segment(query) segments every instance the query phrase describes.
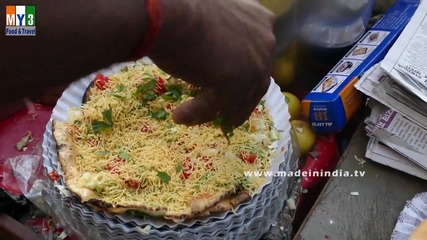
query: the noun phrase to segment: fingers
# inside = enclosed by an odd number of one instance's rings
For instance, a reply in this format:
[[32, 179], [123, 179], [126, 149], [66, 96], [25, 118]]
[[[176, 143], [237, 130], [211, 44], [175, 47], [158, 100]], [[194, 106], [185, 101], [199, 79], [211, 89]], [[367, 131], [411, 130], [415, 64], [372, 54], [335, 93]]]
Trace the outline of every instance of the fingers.
[[173, 113], [173, 119], [175, 123], [189, 126], [202, 124], [214, 120], [217, 116], [218, 111], [219, 113], [219, 105], [215, 102], [219, 101], [218, 96], [211, 90], [202, 90], [195, 98], [189, 101], [185, 102], [176, 108]]
[[270, 84], [270, 79], [266, 77], [264, 81], [259, 81], [251, 86], [247, 89], [241, 88], [233, 90], [229, 92], [215, 92], [211, 90], [205, 90], [193, 99], [182, 104], [174, 110], [173, 119], [175, 123], [190, 126], [197, 125], [210, 122], [219, 117], [223, 118], [223, 127], [228, 129], [238, 127], [244, 123], [249, 118], [253, 111], [267, 91]]
[[262, 81], [257, 81], [257, 84], [252, 85], [247, 95], [243, 93], [240, 93], [240, 97], [233, 101], [233, 105], [228, 105], [226, 109], [222, 109], [223, 116], [224, 120], [223, 125], [227, 128], [234, 128], [239, 126], [243, 124], [247, 120], [248, 120], [253, 111], [267, 91], [269, 87], [270, 83], [270, 78], [266, 78]]

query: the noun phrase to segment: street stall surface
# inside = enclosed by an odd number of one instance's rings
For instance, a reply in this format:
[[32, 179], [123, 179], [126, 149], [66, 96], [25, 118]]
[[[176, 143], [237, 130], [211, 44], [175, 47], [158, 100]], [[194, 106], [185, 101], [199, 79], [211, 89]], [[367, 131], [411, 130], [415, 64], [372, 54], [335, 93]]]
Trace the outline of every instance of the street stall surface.
[[364, 158], [368, 139], [362, 123], [356, 131], [346, 151], [338, 164], [337, 169], [352, 172], [356, 170], [365, 172], [364, 177], [331, 177], [296, 236], [294, 240], [310, 240], [314, 239], [337, 240], [345, 239], [349, 240], [368, 239], [390, 239], [400, 213], [404, 208], [406, 202], [412, 199], [418, 193], [427, 191], [426, 181], [371, 161]]

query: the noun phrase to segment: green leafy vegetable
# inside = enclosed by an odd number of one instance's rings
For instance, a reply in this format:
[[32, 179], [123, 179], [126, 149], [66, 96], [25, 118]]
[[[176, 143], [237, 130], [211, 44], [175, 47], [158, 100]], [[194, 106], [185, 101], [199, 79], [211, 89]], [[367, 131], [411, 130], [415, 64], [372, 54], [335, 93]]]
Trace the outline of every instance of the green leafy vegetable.
[[161, 109], [157, 111], [151, 113], [151, 117], [158, 120], [165, 120], [167, 118], [168, 114], [164, 109]]
[[109, 154], [111, 152], [104, 150], [100, 151], [99, 150], [96, 154], [99, 156], [104, 156]]
[[103, 119], [105, 121], [102, 121], [96, 120], [92, 122], [92, 130], [97, 134], [102, 132], [108, 130], [112, 129], [114, 125], [113, 123], [112, 116], [112, 111], [111, 106], [108, 110], [104, 110], [102, 113]]
[[119, 157], [125, 160], [129, 160], [129, 156], [128, 152], [121, 150], [118, 155]]
[[183, 168], [184, 167], [180, 164], [179, 164], [175, 167], [176, 173], [178, 173], [182, 172]]
[[120, 84], [117, 86], [117, 91], [120, 92], [124, 91], [126, 87], [124, 86], [126, 85]]
[[153, 76], [148, 82], [142, 85], [139, 85], [137, 88], [137, 95], [142, 95], [149, 91], [152, 91], [154, 88], [156, 84], [156, 80]]
[[174, 101], [178, 101], [181, 100], [183, 89], [184, 88], [180, 85], [176, 84], [174, 85], [168, 85], [166, 88], [167, 91], [166, 92], [163, 97], [166, 100]]
[[97, 134], [110, 129], [113, 127], [111, 124], [101, 121], [98, 121], [96, 120], [92, 122], [92, 128], [94, 132], [95, 133]]
[[103, 118], [105, 122], [110, 124], [113, 125], [112, 116], [112, 111], [111, 106], [109, 109], [102, 112]]
[[126, 95], [123, 93], [111, 93], [111, 95], [118, 98], [122, 100], [126, 98]]
[[154, 100], [157, 97], [153, 90], [155, 87], [157, 82], [155, 78], [153, 76], [149, 75], [148, 74], [149, 81], [146, 83], [138, 86], [135, 95], [139, 97], [142, 97], [142, 103], [141, 101], [142, 106], [143, 106], [147, 105], [148, 101]]
[[153, 100], [156, 98], [156, 94], [152, 91], [149, 91], [145, 93], [144, 92], [143, 99], [148, 101]]
[[32, 135], [31, 131], [28, 131], [26, 135], [18, 142], [16, 144], [16, 148], [20, 151], [21, 151], [26, 147], [30, 140], [32, 136]]
[[110, 95], [118, 98], [123, 100], [124, 99], [128, 96], [122, 91], [124, 91], [126, 87], [122, 84], [119, 84], [117, 87], [116, 91], [114, 93], [111, 89], [108, 93]]
[[170, 182], [171, 178], [166, 172], [158, 172], [157, 175], [163, 183], [169, 184], [168, 183]]
[[75, 120], [73, 124], [76, 125], [81, 125], [82, 122], [79, 120]]

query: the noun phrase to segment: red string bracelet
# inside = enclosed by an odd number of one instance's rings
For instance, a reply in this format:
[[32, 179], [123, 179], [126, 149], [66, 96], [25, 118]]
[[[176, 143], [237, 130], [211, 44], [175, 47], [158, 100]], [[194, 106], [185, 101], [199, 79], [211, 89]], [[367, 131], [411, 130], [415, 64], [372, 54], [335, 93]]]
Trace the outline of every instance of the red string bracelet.
[[142, 43], [138, 47], [131, 58], [131, 59], [135, 61], [147, 55], [153, 45], [156, 38], [159, 32], [162, 21], [161, 17], [160, 4], [160, 0], [146, 0], [146, 9], [148, 16], [149, 21], [148, 23], [147, 34], [144, 35], [144, 39]]

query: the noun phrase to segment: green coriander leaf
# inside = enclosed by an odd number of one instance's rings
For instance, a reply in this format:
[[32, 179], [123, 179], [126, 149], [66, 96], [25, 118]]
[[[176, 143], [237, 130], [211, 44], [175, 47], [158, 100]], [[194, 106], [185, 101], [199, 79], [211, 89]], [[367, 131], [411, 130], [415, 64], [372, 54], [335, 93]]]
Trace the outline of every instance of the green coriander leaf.
[[158, 120], [165, 120], [167, 118], [168, 114], [164, 109], [162, 109], [151, 113], [151, 117]]
[[149, 81], [147, 83], [139, 85], [137, 88], [135, 95], [138, 96], [144, 95], [146, 93], [153, 90], [154, 89], [157, 82], [156, 79], [151, 76], [149, 77], [151, 77]]
[[82, 122], [79, 120], [75, 120], [73, 124], [76, 125], [81, 125]]
[[171, 178], [166, 172], [158, 172], [157, 176], [159, 177], [162, 182], [168, 184], [170, 182]]
[[112, 129], [113, 125], [102, 121], [93, 121], [92, 124], [92, 128], [93, 132], [97, 134], [107, 130]]
[[118, 155], [119, 157], [125, 160], [129, 160], [129, 154], [126, 152], [122, 150], [121, 150]]
[[30, 139], [32, 135], [32, 134], [29, 130], [26, 135], [18, 142], [16, 144], [16, 148], [20, 151], [24, 149], [27, 145], [28, 144]]
[[156, 94], [152, 91], [150, 91], [146, 92], [143, 96], [143, 99], [148, 101], [153, 100], [156, 98]]
[[102, 113], [104, 121], [109, 124], [112, 125], [113, 125], [112, 115], [112, 111], [111, 106], [108, 110], [104, 110]]
[[117, 91], [120, 92], [124, 91], [126, 87], [124, 86], [126, 85], [120, 84], [117, 86]]
[[180, 100], [182, 96], [183, 88], [181, 85], [176, 84], [174, 85], [168, 85], [166, 88], [167, 92], [165, 93], [164, 98], [166, 100], [176, 101]]
[[104, 150], [100, 151], [99, 150], [96, 154], [99, 156], [104, 156], [109, 154], [111, 152]]
[[125, 99], [126, 99], [126, 95], [123, 93], [111, 93], [111, 95], [118, 98], [122, 100]]
[[267, 102], [265, 100], [261, 100], [259, 104], [263, 106], [265, 106], [265, 102]]
[[179, 164], [175, 167], [176, 173], [180, 173], [183, 169], [183, 168], [181, 164]]

